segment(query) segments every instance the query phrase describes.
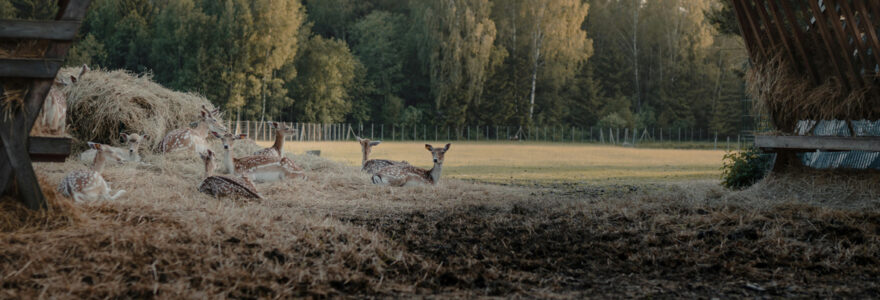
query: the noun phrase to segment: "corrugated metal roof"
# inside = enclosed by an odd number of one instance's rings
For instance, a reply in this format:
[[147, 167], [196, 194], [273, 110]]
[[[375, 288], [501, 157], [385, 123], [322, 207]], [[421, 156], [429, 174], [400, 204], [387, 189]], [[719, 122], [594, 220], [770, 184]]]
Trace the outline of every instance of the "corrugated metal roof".
[[[869, 168], [876, 169], [880, 169], [880, 152], [853, 151], [837, 152], [823, 152], [818, 151], [798, 154], [801, 160], [805, 166], [820, 169], [840, 168], [845, 169], [864, 169]], [[846, 121], [836, 120], [824, 120], [819, 122], [808, 120], [798, 122], [796, 129], [797, 135], [834, 136], [852, 136]], [[851, 122], [855, 136], [880, 136], [880, 121], [859, 120]]]

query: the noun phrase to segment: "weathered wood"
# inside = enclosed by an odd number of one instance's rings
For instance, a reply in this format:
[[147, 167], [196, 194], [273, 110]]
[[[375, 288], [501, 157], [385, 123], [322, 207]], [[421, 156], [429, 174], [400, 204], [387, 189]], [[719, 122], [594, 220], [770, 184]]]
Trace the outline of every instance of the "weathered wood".
[[760, 30], [759, 24], [754, 20], [756, 17], [751, 5], [751, 1], [738, 1], [740, 5], [747, 22], [752, 31], [754, 35], [757, 46], [764, 59], [770, 58], [770, 55], [768, 47], [765, 47], [762, 40], [762, 36]]
[[880, 151], [880, 137], [847, 137], [825, 136], [763, 136], [759, 135], [755, 137], [755, 146], [762, 149], [769, 150], [790, 150], [813, 151], [817, 150], [834, 151]]
[[855, 49], [845, 41], [848, 36], [847, 36], [842, 27], [840, 20], [840, 16], [834, 6], [837, 1], [827, 0], [826, 5], [832, 6], [826, 10], [829, 14], [831, 26], [832, 29], [835, 34], [838, 45], [843, 52], [843, 55], [839, 55], [844, 59], [845, 67], [848, 71], [848, 76], [852, 82], [854, 87], [861, 88], [863, 85], [862, 77], [854, 66], [850, 58]]
[[0, 77], [32, 78], [47, 79], [54, 79], [63, 62], [61, 59], [0, 59]]
[[5, 38], [32, 39], [61, 40], [69, 41], [73, 40], [80, 25], [79, 21], [44, 21], [22, 20], [0, 20], [0, 37]]
[[30, 137], [28, 150], [32, 161], [43, 162], [64, 162], [71, 152], [71, 139], [62, 137]]
[[736, 19], [739, 26], [740, 32], [743, 38], [749, 57], [754, 61], [756, 58], [757, 49], [750, 29], [745, 21], [744, 13], [740, 7], [739, 1], [740, 2], [743, 0], [732, 0], [734, 7], [734, 14], [736, 15]]
[[[19, 197], [26, 207], [36, 210], [46, 208], [46, 201], [38, 182], [27, 150], [28, 140], [28, 135], [33, 124], [42, 107], [42, 102], [48, 92], [52, 82], [48, 80], [36, 80], [34, 84], [25, 97], [24, 109], [16, 109], [12, 114], [12, 118], [0, 118], [0, 138], [3, 142], [3, 147], [6, 152], [5, 162], [0, 160], [0, 164], [5, 163], [10, 165], [17, 184]], [[10, 178], [5, 174], [0, 177]]]
[[[855, 1], [858, 10], [862, 18], [861, 18], [867, 31], [866, 34], [869, 42], [872, 49], [872, 53], [874, 57], [877, 64], [880, 64], [880, 41], [878, 38], [874, 23], [870, 18], [870, 14], [868, 10], [863, 1]], [[880, 16], [875, 14], [874, 17], [876, 18]]]
[[[797, 50], [813, 79], [815, 84], [818, 84], [822, 81], [821, 74], [817, 73], [816, 69], [806, 52], [804, 46], [804, 34], [800, 25], [798, 24], [795, 13], [791, 7], [789, 1], [780, 1], [782, 8], [784, 14], [793, 31], [792, 38], [794, 39], [795, 49]], [[771, 7], [775, 8], [775, 1], [771, 1]]]
[[[839, 2], [841, 8], [842, 14], [846, 21], [854, 42], [858, 51], [858, 55], [862, 62], [862, 66], [873, 65], [869, 58], [867, 48], [862, 38], [862, 33], [859, 28], [864, 25], [864, 22], [858, 23], [847, 1]], [[863, 20], [866, 16], [862, 16]]]
[[[819, 33], [824, 44], [829, 57], [835, 70], [840, 78], [844, 79], [848, 77], [841, 68], [837, 58], [839, 52], [835, 50], [832, 41], [833, 39], [828, 28], [826, 18], [816, 0], [809, 0], [809, 2], [812, 12], [813, 17], [815, 18]], [[840, 81], [849, 89], [851, 85], [845, 79]]]

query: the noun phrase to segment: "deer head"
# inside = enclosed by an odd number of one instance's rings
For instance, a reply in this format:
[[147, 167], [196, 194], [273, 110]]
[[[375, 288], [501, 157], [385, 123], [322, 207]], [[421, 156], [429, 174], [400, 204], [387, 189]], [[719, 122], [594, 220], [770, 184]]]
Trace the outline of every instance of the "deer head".
[[207, 130], [211, 131], [226, 132], [227, 129], [218, 118], [219, 110], [208, 111], [203, 104], [201, 112], [200, 113], [199, 120], [190, 124], [191, 127], [198, 127], [202, 125], [202, 124], [207, 125]]
[[297, 132], [292, 127], [276, 122], [272, 122], [271, 124], [272, 128], [276, 130], [276, 132], [284, 136], [295, 136]]
[[361, 146], [363, 156], [363, 160], [365, 161], [371, 152], [371, 148], [380, 144], [383, 141], [372, 141], [369, 139], [364, 139], [357, 136], [355, 136]]
[[137, 155], [139, 150], [139, 146], [141, 142], [149, 137], [149, 135], [130, 134], [122, 133], [121, 136], [124, 142], [128, 144], [129, 155], [133, 157]]
[[214, 162], [215, 154], [212, 150], [208, 149], [203, 153], [199, 153], [200, 157], [203, 161], [205, 163], [205, 167], [206, 177], [208, 177], [212, 176], [215, 166]]
[[238, 140], [247, 138], [247, 134], [242, 134], [236, 135], [229, 133], [221, 134], [215, 131], [212, 131], [211, 134], [222, 141], [225, 150], [232, 150], [233, 143]]
[[432, 153], [433, 158], [433, 162], [437, 165], [442, 165], [444, 160], [445, 153], [449, 150], [451, 144], [446, 144], [444, 148], [435, 148], [431, 145], [426, 143], [425, 148]]

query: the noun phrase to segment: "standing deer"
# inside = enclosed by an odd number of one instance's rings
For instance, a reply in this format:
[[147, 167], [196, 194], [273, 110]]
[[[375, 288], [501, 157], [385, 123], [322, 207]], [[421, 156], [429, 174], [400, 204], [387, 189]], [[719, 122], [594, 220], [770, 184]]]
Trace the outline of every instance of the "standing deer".
[[190, 124], [192, 128], [182, 128], [174, 130], [168, 133], [159, 144], [159, 152], [166, 153], [186, 149], [199, 153], [203, 153], [208, 147], [207, 143], [205, 139], [209, 131], [214, 131], [227, 132], [226, 127], [218, 120], [219, 108], [212, 111], [208, 110], [206, 106], [202, 105], [200, 113], [199, 120]]
[[285, 138], [289, 136], [293, 136], [297, 133], [294, 129], [288, 126], [279, 124], [278, 122], [272, 122], [271, 125], [275, 130], [275, 141], [273, 146], [269, 147], [253, 153], [254, 155], [271, 156], [282, 157], [283, 146]]
[[432, 153], [434, 165], [432, 169], [428, 170], [408, 165], [394, 165], [384, 168], [372, 177], [372, 182], [379, 185], [400, 186], [420, 185], [427, 184], [436, 185], [439, 181], [441, 174], [445, 154], [449, 149], [451, 144], [446, 144], [444, 148], [436, 148], [426, 143], [425, 148]]
[[215, 154], [212, 150], [207, 149], [205, 153], [200, 153], [201, 158], [205, 164], [205, 178], [198, 188], [199, 191], [213, 196], [216, 198], [228, 196], [236, 196], [244, 198], [254, 198], [261, 199], [263, 198], [257, 191], [251, 180], [246, 177], [236, 177], [232, 176], [212, 175], [215, 168], [214, 162]]
[[89, 142], [89, 147], [97, 151], [93, 164], [90, 170], [80, 170], [69, 172], [61, 182], [57, 190], [63, 195], [67, 197], [72, 197], [76, 202], [91, 201], [101, 199], [114, 200], [124, 194], [125, 190], [118, 190], [115, 195], [110, 196], [111, 186], [106, 182], [101, 174], [108, 157], [122, 162], [122, 158], [107, 145]]
[[212, 132], [213, 135], [222, 141], [225, 153], [223, 162], [226, 168], [227, 173], [234, 176], [248, 176], [257, 182], [267, 182], [283, 180], [283, 179], [300, 177], [304, 176], [301, 168], [297, 166], [289, 159], [285, 157], [280, 157], [259, 155], [255, 155], [239, 158], [233, 158], [232, 154], [233, 150], [233, 142], [246, 138], [245, 134], [235, 135], [229, 133], [223, 134]]
[[372, 141], [368, 139], [363, 139], [357, 136], [355, 136], [360, 144], [362, 152], [362, 170], [372, 175], [374, 175], [384, 168], [389, 166], [401, 164], [408, 165], [409, 163], [405, 161], [394, 161], [382, 159], [376, 159], [368, 160], [372, 147], [379, 145], [383, 141]]
[[62, 88], [70, 84], [76, 83], [84, 74], [90, 70], [87, 65], [83, 65], [82, 69], [78, 76], [71, 75], [69, 83], [56, 78], [45, 99], [41, 110], [31, 130], [30, 135], [35, 136], [62, 136], [66, 135], [67, 96], [63, 93]]
[[[124, 157], [126, 161], [135, 162], [140, 162], [141, 158], [139, 154], [139, 150], [141, 142], [149, 137], [148, 135], [130, 134], [121, 133], [121, 135], [126, 144], [128, 145], [128, 150], [116, 147], [108, 146], [107, 147], [121, 157]], [[98, 151], [94, 149], [90, 149], [80, 154], [80, 160], [84, 162], [93, 161]]]

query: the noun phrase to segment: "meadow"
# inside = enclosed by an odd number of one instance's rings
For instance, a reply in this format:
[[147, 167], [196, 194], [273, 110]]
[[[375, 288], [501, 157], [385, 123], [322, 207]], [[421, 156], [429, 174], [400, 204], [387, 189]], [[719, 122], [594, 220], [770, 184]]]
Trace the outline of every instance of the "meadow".
[[[720, 168], [724, 151], [719, 150], [644, 149], [592, 144], [484, 142], [453, 142], [444, 164], [443, 177], [492, 183], [540, 184], [565, 182], [632, 183], [652, 183], [699, 179], [716, 180], [720, 177]], [[352, 142], [285, 142], [285, 151], [301, 154], [311, 150], [320, 150], [323, 157], [346, 164], [356, 166], [361, 164], [361, 154], [359, 144]], [[430, 154], [424, 148], [424, 142], [383, 142], [372, 149], [371, 158], [405, 160], [416, 166], [430, 168], [432, 164]], [[271, 142], [257, 142], [264, 146], [270, 146]], [[427, 142], [436, 145], [443, 145], [445, 142]]]

